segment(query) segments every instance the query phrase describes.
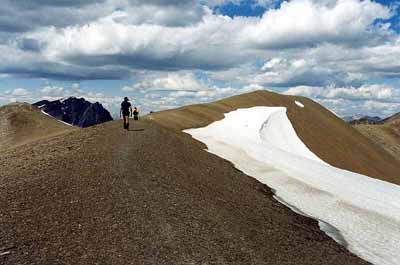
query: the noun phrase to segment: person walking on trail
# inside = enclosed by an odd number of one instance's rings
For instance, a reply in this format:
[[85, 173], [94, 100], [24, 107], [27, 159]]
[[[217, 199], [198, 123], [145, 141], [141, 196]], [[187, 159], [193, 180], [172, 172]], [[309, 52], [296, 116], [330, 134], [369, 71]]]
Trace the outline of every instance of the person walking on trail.
[[133, 113], [134, 119], [135, 120], [139, 120], [138, 114], [139, 116], [139, 112], [137, 108], [138, 107], [134, 107]]
[[126, 96], [121, 104], [120, 115], [120, 117], [123, 116], [123, 119], [124, 129], [129, 130], [129, 117], [132, 116], [132, 108], [131, 103], [130, 103], [128, 98]]

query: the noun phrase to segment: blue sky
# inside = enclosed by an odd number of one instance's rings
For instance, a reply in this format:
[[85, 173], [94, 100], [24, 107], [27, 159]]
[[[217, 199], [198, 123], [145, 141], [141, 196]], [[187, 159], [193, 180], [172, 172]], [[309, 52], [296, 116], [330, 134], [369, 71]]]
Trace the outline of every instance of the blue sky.
[[176, 107], [187, 104], [206, 102], [259, 89], [267, 89], [287, 94], [311, 97], [341, 116], [359, 113], [384, 116], [400, 111], [400, 33], [399, 2], [383, 0], [293, 0], [289, 1], [263, 0], [242, 1], [238, 0], [177, 0], [171, 1], [149, 0], [91, 0], [85, 1], [71, 0], [57, 1], [47, 0], [25, 1], [5, 0], [0, 10], [0, 105], [15, 101], [34, 102], [44, 98], [51, 99], [72, 96], [84, 97], [92, 101], [99, 101], [114, 113], [118, 113], [118, 106], [123, 96], [128, 95], [144, 112]]

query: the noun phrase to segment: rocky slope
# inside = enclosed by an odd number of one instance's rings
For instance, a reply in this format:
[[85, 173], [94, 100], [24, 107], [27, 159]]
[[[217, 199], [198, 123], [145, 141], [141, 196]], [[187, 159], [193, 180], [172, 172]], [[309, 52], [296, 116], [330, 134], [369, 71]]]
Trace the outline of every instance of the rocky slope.
[[82, 98], [69, 97], [71, 98], [61, 100], [51, 101], [43, 100], [33, 104], [35, 106], [41, 109], [41, 110], [58, 119], [72, 125], [84, 128], [105, 122], [113, 120], [109, 112], [99, 103], [91, 103]]
[[34, 141], [38, 139], [45, 138], [75, 130], [75, 128], [62, 123], [55, 119], [44, 114], [35, 107], [27, 103], [14, 103], [0, 107], [0, 149], [16, 146]]

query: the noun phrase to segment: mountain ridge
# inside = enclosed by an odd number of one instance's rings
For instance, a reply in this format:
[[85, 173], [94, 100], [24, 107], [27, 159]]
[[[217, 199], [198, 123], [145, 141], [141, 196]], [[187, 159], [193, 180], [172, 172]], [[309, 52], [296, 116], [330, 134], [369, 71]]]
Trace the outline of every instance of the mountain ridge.
[[[151, 114], [145, 117], [156, 122], [162, 126], [177, 131], [181, 131], [185, 129], [204, 127], [211, 123], [224, 117], [224, 113], [241, 108], [245, 108], [257, 106], [286, 106], [288, 116], [300, 138], [308, 148], [323, 160], [333, 166], [387, 181], [400, 185], [399, 169], [400, 163], [381, 147], [356, 130], [332, 112], [310, 99], [303, 97], [282, 95], [272, 92], [263, 90], [232, 97], [211, 103], [186, 106], [173, 110], [168, 110]], [[303, 102], [304, 108], [297, 106], [295, 101]]]
[[93, 103], [87, 101], [83, 98], [70, 97], [65, 99], [50, 101], [46, 100], [42, 100], [32, 104], [50, 115], [62, 121], [70, 124], [76, 126], [83, 128], [91, 126], [105, 122], [112, 121], [113, 119], [108, 111], [101, 104], [97, 102]]

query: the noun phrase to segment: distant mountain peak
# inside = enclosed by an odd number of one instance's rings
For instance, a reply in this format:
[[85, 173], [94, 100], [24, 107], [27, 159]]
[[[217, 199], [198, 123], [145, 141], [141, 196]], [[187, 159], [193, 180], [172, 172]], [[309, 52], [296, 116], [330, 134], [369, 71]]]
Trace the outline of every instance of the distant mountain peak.
[[52, 101], [42, 100], [33, 104], [35, 106], [46, 113], [62, 121], [75, 126], [82, 127], [87, 127], [113, 120], [109, 112], [98, 102], [92, 103], [83, 98], [69, 97]]
[[361, 114], [355, 114], [350, 116], [346, 116], [342, 117], [344, 121], [353, 125], [360, 124], [382, 124], [394, 122], [400, 122], [400, 112], [399, 112], [385, 118], [382, 118], [378, 116], [372, 116]]
[[343, 117], [343, 120], [351, 124], [379, 124], [383, 123], [382, 120], [382, 118], [378, 116], [372, 116], [360, 114], [355, 114], [355, 115]]

